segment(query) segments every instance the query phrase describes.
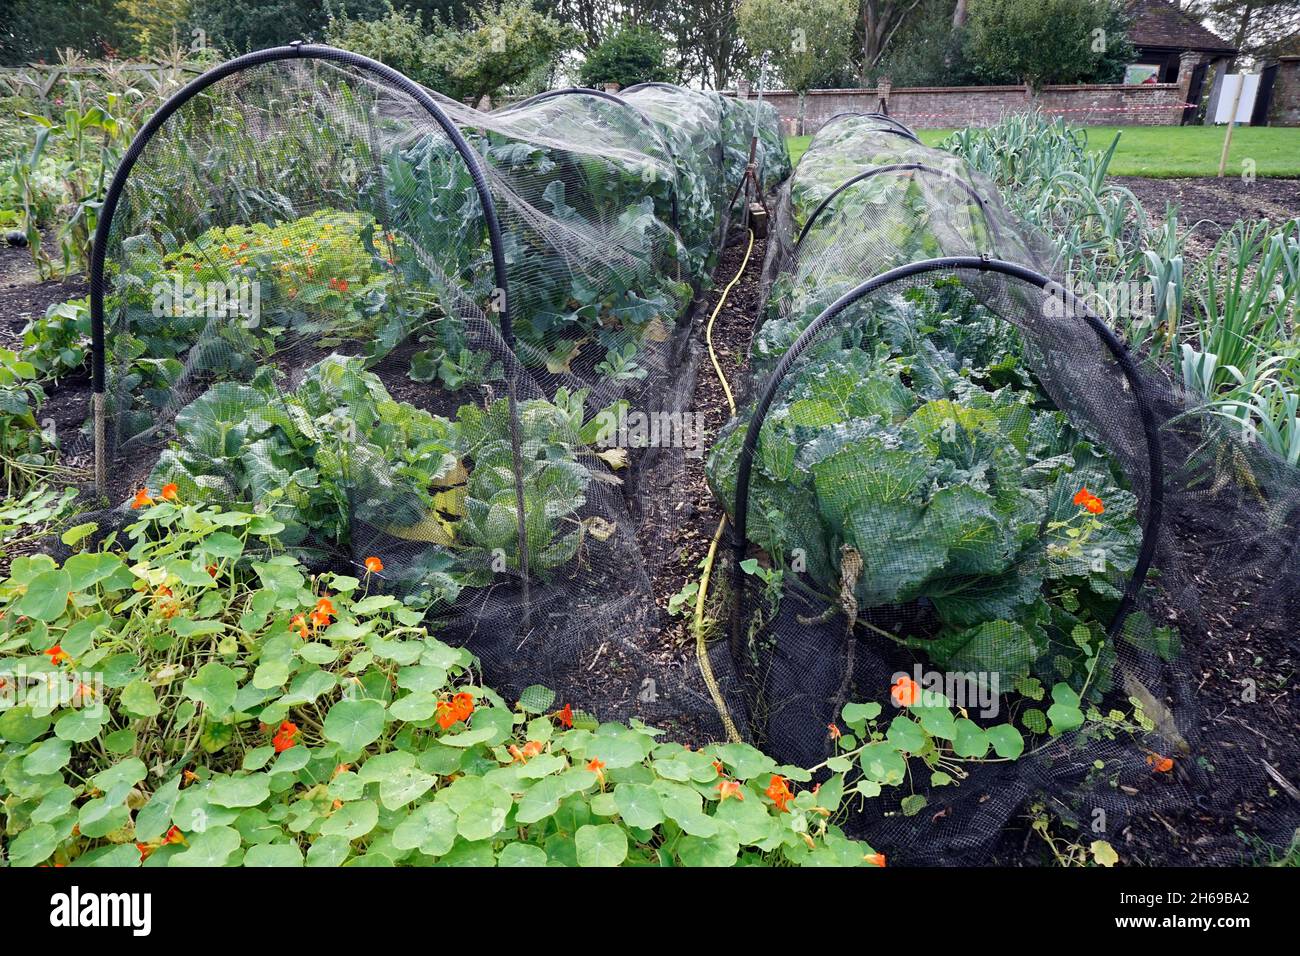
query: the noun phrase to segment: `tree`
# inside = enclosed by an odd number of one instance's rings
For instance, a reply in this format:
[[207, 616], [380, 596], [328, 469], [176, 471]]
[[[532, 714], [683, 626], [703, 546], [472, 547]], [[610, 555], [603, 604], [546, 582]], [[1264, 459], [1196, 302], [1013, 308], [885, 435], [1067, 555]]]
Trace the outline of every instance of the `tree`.
[[0, 25], [0, 57], [7, 65], [38, 61], [55, 62], [60, 50], [69, 49], [87, 56], [102, 56], [121, 50], [129, 41], [129, 37], [116, 15], [117, 0], [28, 0], [7, 11]]
[[191, 42], [189, 22], [190, 0], [119, 0], [116, 12], [118, 22], [128, 35], [127, 50], [132, 56], [146, 56], [152, 53], [160, 53], [175, 44], [187, 48]]
[[578, 45], [584, 54], [589, 54], [603, 41], [626, 25], [664, 28], [672, 20], [680, 0], [622, 0], [616, 4], [608, 0], [559, 0], [550, 5], [550, 12], [559, 22], [573, 26], [581, 32], [581, 39]]
[[695, 0], [689, 3], [676, 3], [671, 6], [673, 17], [667, 27], [674, 38], [677, 68], [683, 78], [697, 78], [707, 87], [718, 90], [725, 89], [731, 85], [735, 71], [743, 65], [747, 55], [738, 30], [736, 13], [740, 0]]
[[[329, 44], [378, 60], [421, 84], [442, 91], [448, 82], [448, 76], [436, 65], [432, 50], [434, 37], [425, 28], [418, 16], [393, 9], [384, 18], [373, 20], [351, 19], [330, 19], [325, 37]], [[445, 29], [438, 18], [434, 18], [435, 29]]]
[[971, 0], [967, 53], [978, 76], [990, 83], [1023, 82], [1035, 88], [1054, 83], [1108, 82], [1122, 76], [1123, 64], [1130, 61], [1135, 54], [1127, 38], [1125, 15], [1117, 0], [1035, 0], [1034, 4], [1019, 0]]
[[869, 85], [888, 75], [897, 87], [920, 86], [955, 86], [968, 84], [975, 80], [964, 54], [965, 28], [953, 25], [961, 6], [953, 0], [924, 0], [896, 32], [873, 70], [869, 70], [864, 80]]
[[631, 25], [621, 29], [604, 40], [589, 54], [579, 70], [580, 81], [586, 86], [599, 87], [606, 83], [617, 83], [621, 88], [648, 81], [670, 81], [673, 76], [665, 61], [667, 43], [661, 35], [650, 28]]
[[476, 104], [506, 87], [524, 80], [540, 68], [552, 63], [564, 52], [576, 46], [580, 39], [576, 31], [537, 11], [525, 0], [502, 0], [487, 3], [472, 12], [469, 25], [461, 30], [449, 30], [435, 37], [430, 48], [431, 68], [446, 77], [441, 93]]
[[[192, 27], [202, 30], [210, 42], [231, 53], [241, 53], [283, 44], [296, 40], [318, 40], [323, 38], [330, 16], [324, 0], [193, 0], [190, 17]], [[373, 19], [384, 14], [386, 6], [383, 0], [348, 0], [349, 14], [360, 19]]]
[[862, 23], [863, 33], [861, 74], [864, 84], [867, 76], [878, 63], [894, 35], [920, 5], [921, 0], [862, 0]]
[[1300, 3], [1295, 0], [1204, 0], [1204, 15], [1210, 27], [1242, 52], [1245, 57], [1257, 61], [1274, 53], [1289, 41], [1294, 43], [1294, 37], [1300, 29]]
[[798, 96], [798, 129], [803, 132], [806, 95], [817, 78], [826, 74], [828, 69], [842, 66], [848, 58], [848, 43], [856, 17], [856, 0], [742, 0], [737, 13], [740, 33], [751, 53], [757, 56], [767, 54], [783, 80]]

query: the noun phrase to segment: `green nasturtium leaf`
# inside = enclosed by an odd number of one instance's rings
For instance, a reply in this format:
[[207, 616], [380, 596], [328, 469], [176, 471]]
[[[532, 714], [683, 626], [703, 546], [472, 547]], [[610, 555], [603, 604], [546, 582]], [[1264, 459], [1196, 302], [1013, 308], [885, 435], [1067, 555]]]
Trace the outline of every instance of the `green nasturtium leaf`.
[[345, 699], [334, 704], [325, 718], [323, 729], [325, 738], [338, 744], [343, 753], [356, 754], [375, 741], [383, 734], [385, 722], [385, 708], [382, 702], [370, 699], [354, 700]]
[[626, 833], [621, 827], [611, 824], [596, 824], [580, 827], [574, 836], [579, 866], [590, 867], [617, 867], [627, 858], [628, 844]]

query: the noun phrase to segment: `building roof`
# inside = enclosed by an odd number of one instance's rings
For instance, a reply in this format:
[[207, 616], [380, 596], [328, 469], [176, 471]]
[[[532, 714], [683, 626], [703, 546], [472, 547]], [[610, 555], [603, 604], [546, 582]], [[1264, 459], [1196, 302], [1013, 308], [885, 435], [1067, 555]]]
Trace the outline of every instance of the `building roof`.
[[1127, 5], [1133, 20], [1128, 32], [1130, 41], [1138, 48], [1161, 48], [1233, 55], [1239, 52], [1229, 43], [1223, 40], [1192, 17], [1185, 14], [1172, 3], [1165, 0], [1129, 0]]

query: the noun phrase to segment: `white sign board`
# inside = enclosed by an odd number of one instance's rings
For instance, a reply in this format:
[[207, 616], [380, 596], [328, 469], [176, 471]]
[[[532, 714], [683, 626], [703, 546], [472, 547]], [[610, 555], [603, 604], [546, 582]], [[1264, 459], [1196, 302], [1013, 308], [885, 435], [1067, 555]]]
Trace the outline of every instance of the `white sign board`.
[[1213, 105], [1212, 120], [1213, 124], [1225, 124], [1229, 122], [1233, 103], [1237, 96], [1237, 87], [1244, 82], [1235, 119], [1236, 123], [1249, 123], [1252, 115], [1260, 78], [1258, 74], [1226, 74], [1221, 84], [1216, 84], [1217, 97]]

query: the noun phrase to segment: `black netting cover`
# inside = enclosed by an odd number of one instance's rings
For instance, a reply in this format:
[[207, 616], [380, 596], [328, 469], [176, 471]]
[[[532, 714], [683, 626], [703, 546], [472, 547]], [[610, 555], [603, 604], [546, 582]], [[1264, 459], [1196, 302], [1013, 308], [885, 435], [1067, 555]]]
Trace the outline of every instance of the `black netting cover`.
[[99, 315], [96, 420], [99, 485], [124, 515], [133, 495], [174, 484], [180, 499], [255, 509], [284, 526], [281, 539], [313, 566], [364, 572], [370, 556], [383, 562], [371, 583], [429, 610], [444, 639], [471, 647], [503, 694], [541, 683], [606, 719], [638, 714], [708, 736], [717, 720], [693, 669], [682, 677], [653, 653], [659, 615], [637, 536], [641, 500], [687, 450], [641, 447], [626, 425], [681, 410], [694, 378], [693, 306], [727, 233], [734, 187], [744, 172], [755, 114], [774, 125], [776, 115], [712, 94], [651, 86], [624, 99], [588, 90], [556, 91], [494, 113], [482, 113], [434, 94], [372, 61], [329, 48], [297, 46], [251, 54], [208, 73], [167, 105], [137, 139], [112, 189], [92, 292]]
[[[1133, 358], [1101, 321], [1045, 274], [1042, 242], [1010, 216], [986, 182], [872, 117], [844, 116], [820, 132], [782, 194], [765, 273], [766, 307], [755, 337], [747, 402], [710, 449], [708, 479], [733, 521], [731, 566], [722, 577], [733, 614], [710, 654], [751, 737], [784, 762], [807, 767], [835, 757], [834, 726], [848, 703], [880, 705], [883, 728], [900, 709], [899, 681], [943, 692], [961, 708], [965, 739], [983, 741], [986, 729], [1009, 723], [1026, 743], [1018, 760], [984, 748], [967, 760], [915, 762], [932, 772], [902, 774], [891, 761], [863, 762], [867, 800], [854, 826], [901, 862], [976, 863], [997, 859], [1006, 825], [1036, 802], [1092, 838], [1119, 841], [1138, 818], [1187, 813], [1220, 820], [1221, 837], [1183, 857], [1189, 862], [1234, 862], [1247, 837], [1286, 846], [1300, 820], [1296, 805], [1276, 782], [1300, 765], [1294, 740], [1261, 740], [1221, 715], [1259, 692], [1243, 686], [1240, 701], [1198, 696], [1217, 658], [1214, 594], [1230, 593], [1262, 621], [1294, 620], [1300, 475], [1215, 416], [1194, 410], [1160, 371]], [[1243, 804], [1255, 811], [1249, 823], [1231, 816]]]

